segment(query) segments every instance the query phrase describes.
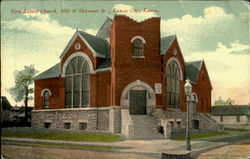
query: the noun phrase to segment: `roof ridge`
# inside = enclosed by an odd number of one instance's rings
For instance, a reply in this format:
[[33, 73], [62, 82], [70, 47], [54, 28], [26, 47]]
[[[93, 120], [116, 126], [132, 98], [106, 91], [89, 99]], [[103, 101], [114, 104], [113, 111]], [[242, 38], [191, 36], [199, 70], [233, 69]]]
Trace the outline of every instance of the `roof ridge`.
[[107, 41], [103, 38], [99, 37], [95, 35], [90, 34], [79, 29], [78, 30], [79, 32], [89, 35], [95, 38], [102, 39], [100, 40], [104, 40]]
[[203, 62], [203, 60], [197, 60], [193, 61], [185, 62], [185, 64], [197, 62]]
[[170, 35], [162, 37], [161, 39], [171, 37], [176, 37], [176, 34], [172, 35]]
[[104, 22], [100, 28], [99, 29], [97, 33], [96, 32], [96, 36], [97, 36], [107, 22], [110, 21], [112, 24], [113, 19], [112, 19], [107, 16]]
[[105, 39], [95, 35], [90, 34], [81, 30], [79, 30], [77, 31], [88, 35], [94, 38], [95, 38], [105, 41], [106, 45], [109, 45], [110, 46], [109, 42]]

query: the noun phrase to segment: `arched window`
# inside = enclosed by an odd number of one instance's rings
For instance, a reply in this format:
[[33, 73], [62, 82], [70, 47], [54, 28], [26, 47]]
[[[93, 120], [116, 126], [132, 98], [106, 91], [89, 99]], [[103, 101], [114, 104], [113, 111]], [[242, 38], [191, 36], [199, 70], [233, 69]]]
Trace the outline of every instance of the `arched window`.
[[171, 108], [180, 108], [180, 71], [176, 62], [175, 61], [171, 61], [168, 65], [167, 67], [166, 74], [166, 105]]
[[143, 43], [141, 39], [138, 38], [134, 40], [133, 43], [134, 48], [134, 52], [133, 56], [143, 56]]
[[49, 102], [50, 94], [48, 90], [45, 90], [42, 95], [43, 99], [43, 107], [45, 108], [49, 108]]
[[90, 74], [88, 62], [81, 56], [76, 56], [71, 60], [67, 66], [65, 76], [66, 74], [65, 89], [65, 106], [66, 108], [73, 107], [84, 107], [89, 106], [89, 74]]

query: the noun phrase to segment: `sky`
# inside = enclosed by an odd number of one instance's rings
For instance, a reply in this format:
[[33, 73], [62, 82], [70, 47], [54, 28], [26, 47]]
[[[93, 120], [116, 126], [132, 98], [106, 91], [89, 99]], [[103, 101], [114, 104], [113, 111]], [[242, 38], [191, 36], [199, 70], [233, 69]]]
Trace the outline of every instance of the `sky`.
[[[6, 96], [12, 105], [22, 106], [23, 102], [16, 103], [7, 90], [14, 86], [14, 79], [13, 72], [16, 70], [22, 70], [24, 66], [34, 64], [39, 73], [43, 72], [60, 61], [59, 57], [76, 30], [77, 28], [88, 33], [95, 35], [107, 17], [113, 18], [115, 14], [124, 14], [139, 22], [152, 17], [161, 17], [161, 37], [176, 34], [185, 62], [199, 60], [204, 60], [213, 86], [212, 95], [212, 103], [220, 96], [225, 100], [229, 97], [235, 101], [235, 104], [250, 104], [249, 45], [249, 13], [248, 2], [244, 1], [148, 1], [49, 1], [4, 1], [1, 5], [1, 79], [2, 85], [1, 92], [2, 96]], [[34, 101], [29, 101], [30, 106], [34, 106]]]

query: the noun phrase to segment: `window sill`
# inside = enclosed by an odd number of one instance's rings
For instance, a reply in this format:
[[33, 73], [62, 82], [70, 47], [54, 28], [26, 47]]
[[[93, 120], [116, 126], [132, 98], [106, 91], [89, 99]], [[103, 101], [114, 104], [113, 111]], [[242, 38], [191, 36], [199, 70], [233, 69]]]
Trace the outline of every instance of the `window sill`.
[[143, 58], [144, 60], [145, 56], [132, 56], [132, 58]]

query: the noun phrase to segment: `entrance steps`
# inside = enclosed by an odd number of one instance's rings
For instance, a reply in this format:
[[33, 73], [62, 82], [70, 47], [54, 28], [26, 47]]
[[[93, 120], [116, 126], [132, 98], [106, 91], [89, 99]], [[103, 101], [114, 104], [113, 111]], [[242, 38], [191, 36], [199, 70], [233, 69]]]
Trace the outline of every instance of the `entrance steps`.
[[129, 112], [128, 114], [129, 122], [127, 126], [128, 126], [128, 133], [127, 135], [128, 139], [155, 139], [164, 138], [164, 135], [159, 133], [158, 132], [157, 128], [159, 124], [159, 122], [154, 116], [144, 115], [129, 115]]
[[159, 124], [159, 123], [155, 117], [154, 116], [144, 115], [131, 115], [132, 123], [133, 121], [134, 137], [136, 139], [156, 139], [165, 137], [162, 135], [164, 134], [159, 134], [157, 128]]

